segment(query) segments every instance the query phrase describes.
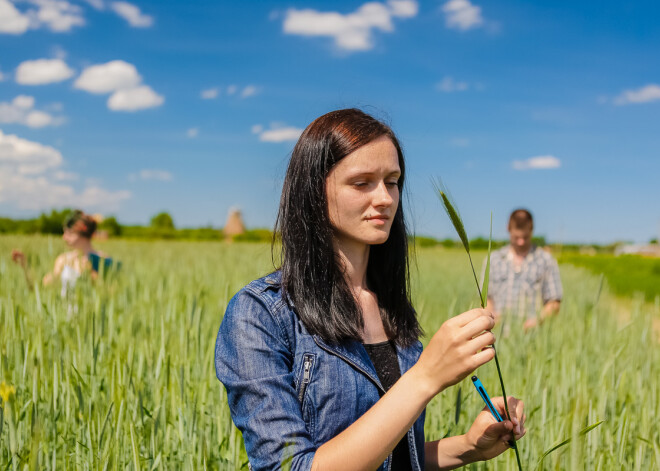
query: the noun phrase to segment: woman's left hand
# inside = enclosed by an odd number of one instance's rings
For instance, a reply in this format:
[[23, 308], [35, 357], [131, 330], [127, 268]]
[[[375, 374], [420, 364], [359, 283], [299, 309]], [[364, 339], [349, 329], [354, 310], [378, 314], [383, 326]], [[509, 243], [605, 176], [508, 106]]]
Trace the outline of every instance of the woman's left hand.
[[[527, 433], [524, 425], [526, 417], [524, 413], [524, 405], [522, 401], [509, 395], [508, 400], [509, 410], [511, 414], [511, 421], [497, 422], [493, 416], [486, 407], [481, 411], [468, 431], [465, 437], [477, 460], [487, 460], [497, 456], [511, 447], [507, 444], [514, 434], [517, 441]], [[503, 397], [493, 397], [492, 401], [502, 417], [506, 419], [506, 414]]]

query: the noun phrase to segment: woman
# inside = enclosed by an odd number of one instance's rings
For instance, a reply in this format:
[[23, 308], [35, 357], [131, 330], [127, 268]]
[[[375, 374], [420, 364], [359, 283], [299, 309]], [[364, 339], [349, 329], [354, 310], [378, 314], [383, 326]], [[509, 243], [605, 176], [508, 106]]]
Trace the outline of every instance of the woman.
[[[49, 285], [59, 278], [62, 284], [61, 292], [64, 297], [68, 290], [74, 287], [78, 278], [84, 273], [89, 272], [94, 280], [98, 276], [100, 262], [104, 264], [106, 268], [110, 266], [111, 260], [104, 254], [94, 249], [91, 240], [93, 235], [96, 230], [97, 224], [93, 217], [79, 210], [74, 210], [64, 222], [62, 239], [73, 250], [63, 253], [56, 258], [53, 269], [43, 277], [42, 282], [44, 286]], [[23, 268], [28, 286], [32, 286], [24, 253], [15, 248], [12, 252], [12, 260]]]
[[[513, 433], [519, 439], [525, 432], [522, 402], [510, 397], [512, 421], [497, 423], [488, 412], [481, 412], [466, 435], [424, 444], [424, 409], [433, 397], [493, 358], [493, 314], [477, 308], [446, 321], [423, 350], [418, 338], [421, 332], [410, 300], [408, 288], [407, 236], [400, 196], [404, 184], [405, 166], [399, 143], [389, 127], [357, 109], [333, 111], [313, 121], [302, 134], [293, 151], [285, 179], [276, 228], [281, 234], [283, 250], [281, 270], [248, 284], [230, 301], [217, 337], [215, 360], [217, 376], [226, 388], [233, 421], [242, 433], [252, 469], [384, 469], [450, 469], [501, 454]], [[495, 404], [503, 412], [503, 400], [496, 397]]]

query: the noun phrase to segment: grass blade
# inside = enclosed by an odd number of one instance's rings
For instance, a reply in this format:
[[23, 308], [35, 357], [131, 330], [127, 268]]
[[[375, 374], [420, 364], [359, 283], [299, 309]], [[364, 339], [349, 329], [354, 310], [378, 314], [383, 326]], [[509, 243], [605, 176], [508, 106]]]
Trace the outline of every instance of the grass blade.
[[[539, 469], [540, 466], [545, 458], [550, 454], [560, 448], [561, 448], [571, 442], [573, 437], [570, 437], [553, 446], [549, 449], [545, 451], [539, 460], [535, 469]], [[586, 427], [578, 433], [581, 436], [585, 435], [600, 425], [605, 421], [603, 420], [599, 421]]]

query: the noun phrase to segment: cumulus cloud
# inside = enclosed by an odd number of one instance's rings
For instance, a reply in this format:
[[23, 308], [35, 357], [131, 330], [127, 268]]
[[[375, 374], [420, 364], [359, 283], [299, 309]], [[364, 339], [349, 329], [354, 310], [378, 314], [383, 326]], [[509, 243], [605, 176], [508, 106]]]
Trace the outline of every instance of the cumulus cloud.
[[77, 175], [60, 170], [64, 163], [63, 156], [57, 149], [0, 131], [0, 202], [13, 204], [20, 209], [33, 210], [41, 210], [56, 207], [71, 206], [91, 208], [110, 211], [115, 210], [121, 202], [131, 197], [131, 193], [125, 190], [111, 191], [96, 185], [88, 185], [80, 191], [69, 185], [60, 182], [75, 179]]
[[445, 15], [445, 21], [448, 28], [456, 29], [464, 31], [482, 26], [484, 23], [481, 13], [481, 8], [472, 4], [469, 0], [450, 0], [442, 6], [442, 10]]
[[144, 28], [152, 26], [154, 21], [153, 17], [142, 13], [138, 7], [128, 2], [114, 2], [110, 4], [110, 8], [117, 14], [126, 20], [131, 26], [139, 28]]
[[131, 112], [149, 108], [157, 107], [163, 104], [165, 100], [163, 96], [158, 94], [146, 84], [138, 87], [118, 90], [111, 95], [107, 103], [108, 108], [114, 111], [127, 111]]
[[283, 25], [284, 33], [310, 37], [316, 36], [333, 38], [336, 48], [347, 51], [363, 51], [374, 48], [373, 33], [376, 29], [386, 33], [394, 32], [393, 18], [409, 18], [415, 16], [418, 10], [418, 3], [413, 0], [391, 0], [387, 3], [371, 2], [365, 3], [352, 13], [346, 14], [335, 12], [323, 12], [311, 9], [304, 9], [300, 10], [292, 9], [287, 10]]
[[660, 86], [655, 84], [650, 84], [635, 90], [624, 90], [619, 96], [614, 99], [614, 104], [619, 105], [636, 104], [647, 103], [660, 100]]
[[133, 181], [140, 180], [146, 180], [169, 181], [173, 181], [173, 175], [169, 172], [164, 170], [156, 169], [143, 169], [136, 173], [129, 174], [129, 180]]
[[17, 67], [15, 77], [16, 82], [23, 85], [41, 85], [59, 82], [66, 80], [73, 76], [74, 72], [62, 59], [40, 59], [34, 60], [24, 61]]
[[199, 129], [197, 128], [189, 128], [186, 133], [187, 137], [192, 138], [196, 138], [199, 134]]
[[122, 60], [116, 60], [106, 63], [86, 67], [74, 83], [74, 87], [95, 94], [104, 94], [127, 88], [131, 88], [135, 87], [141, 83], [142, 77], [139, 75], [135, 66]]
[[35, 102], [34, 97], [23, 95], [19, 95], [10, 102], [0, 102], [0, 123], [11, 124], [19, 124], [28, 126], [34, 128], [39, 128], [47, 126], [56, 126], [61, 124], [65, 121], [63, 117], [55, 117], [45, 111], [33, 109]]
[[545, 155], [543, 156], [539, 156], [531, 157], [525, 160], [519, 160], [513, 161], [512, 166], [515, 170], [546, 169], [553, 169], [558, 168], [562, 165], [559, 159], [551, 155]]
[[302, 133], [303, 129], [291, 126], [287, 126], [279, 123], [272, 123], [270, 129], [265, 129], [261, 124], [254, 125], [251, 129], [252, 133], [258, 135], [260, 141], [265, 142], [281, 142], [294, 141], [298, 139]]
[[82, 9], [78, 6], [63, 0], [30, 0], [30, 2], [37, 6], [37, 9], [28, 12], [36, 28], [43, 25], [55, 32], [68, 32], [75, 26], [81, 26], [85, 24], [85, 20], [82, 16]]
[[448, 93], [456, 92], [465, 91], [469, 89], [469, 85], [467, 82], [459, 81], [454, 80], [451, 76], [446, 76], [441, 81], [436, 84], [436, 89], [443, 92]]
[[82, 15], [82, 10], [79, 6], [64, 0], [26, 0], [20, 3], [30, 5], [24, 12], [18, 10], [10, 0], [0, 0], [0, 33], [13, 34], [23, 34], [29, 29], [47, 28], [54, 32], [69, 32], [73, 27], [85, 25], [85, 21]]
[[233, 95], [237, 92], [238, 88], [236, 85], [231, 85], [227, 87], [227, 94], [229, 95]]
[[200, 97], [203, 99], [214, 99], [218, 97], [219, 93], [219, 89], [217, 88], [211, 88], [203, 90], [200, 93]]
[[163, 96], [158, 94], [150, 86], [141, 84], [142, 78], [134, 65], [121, 60], [115, 60], [107, 63], [90, 66], [85, 69], [74, 83], [74, 87], [95, 94], [103, 94], [112, 93], [107, 102], [108, 108], [114, 111], [136, 111], [159, 106], [163, 104], [165, 100]]
[[10, 0], [0, 0], [0, 33], [11, 34], [21, 34], [27, 31], [30, 25], [30, 21], [27, 15], [22, 14], [19, 10], [18, 11]]

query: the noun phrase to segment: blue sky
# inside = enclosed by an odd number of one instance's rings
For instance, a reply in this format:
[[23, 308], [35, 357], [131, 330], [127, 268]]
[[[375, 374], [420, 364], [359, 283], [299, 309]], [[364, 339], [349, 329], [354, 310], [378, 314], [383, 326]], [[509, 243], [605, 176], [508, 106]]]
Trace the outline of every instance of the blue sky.
[[536, 218], [536, 232], [555, 242], [647, 241], [660, 233], [660, 3], [652, 1], [625, 2], [510, 1], [449, 0], [418, 2], [413, 0], [320, 2], [316, 1], [147, 1], [136, 3], [102, 0], [0, 0], [0, 216], [29, 217], [52, 207], [74, 206], [114, 216], [124, 223], [146, 223], [155, 212], [169, 210], [178, 226], [224, 225], [229, 208], [240, 207], [248, 227], [272, 227], [288, 157], [299, 132], [317, 116], [334, 109], [357, 106], [390, 123], [402, 141], [408, 165], [407, 200], [415, 233], [440, 237], [455, 236], [430, 184], [430, 176], [441, 176], [458, 203], [470, 236], [487, 234], [490, 211], [494, 216], [494, 236], [503, 239], [508, 212], [519, 206], [530, 207]]

